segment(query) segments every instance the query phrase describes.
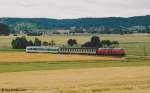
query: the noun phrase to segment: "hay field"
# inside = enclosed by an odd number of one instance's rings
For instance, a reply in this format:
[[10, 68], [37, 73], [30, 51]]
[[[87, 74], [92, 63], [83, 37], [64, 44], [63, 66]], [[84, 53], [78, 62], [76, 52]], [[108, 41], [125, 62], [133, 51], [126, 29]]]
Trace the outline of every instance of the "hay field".
[[[147, 34], [143, 35], [97, 35], [101, 37], [101, 39], [117, 40], [118, 41], [121, 43], [128, 42], [148, 42], [146, 41], [150, 40], [150, 35]], [[66, 44], [66, 43], [69, 38], [73, 38], [77, 40], [78, 42], [78, 44], [82, 44], [90, 40], [90, 39], [92, 35], [78, 36], [61, 36], [57, 35], [59, 36], [37, 36], [40, 40], [50, 42], [52, 40], [54, 40], [56, 43], [57, 44], [59, 45]], [[11, 41], [15, 38], [17, 37], [15, 36], [0, 36], [0, 48], [10, 48], [11, 46]], [[27, 36], [27, 39], [30, 40], [34, 40], [36, 38], [35, 36]]]
[[43, 71], [23, 72], [5, 73], [1, 73], [0, 76], [0, 92], [5, 93], [9, 92], [14, 93], [150, 93], [150, 68], [148, 67], [110, 67], [108, 68], [100, 68], [88, 69], [68, 70], [61, 70]]
[[0, 63], [11, 62], [56, 62], [54, 61], [58, 62], [73, 61], [95, 61], [102, 60], [100, 61], [105, 60], [103, 61], [110, 60], [124, 60], [124, 58], [112, 57], [105, 57], [97, 56], [83, 55], [79, 55], [71, 54], [73, 55], [68, 54], [70, 55], [62, 54], [58, 54], [42, 53], [32, 53], [16, 52], [13, 52], [9, 53], [0, 53]]

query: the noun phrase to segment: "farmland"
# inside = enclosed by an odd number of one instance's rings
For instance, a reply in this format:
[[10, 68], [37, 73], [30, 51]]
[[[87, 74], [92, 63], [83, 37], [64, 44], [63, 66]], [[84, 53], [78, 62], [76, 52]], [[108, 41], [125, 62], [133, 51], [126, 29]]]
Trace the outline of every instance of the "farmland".
[[12, 52], [10, 53], [0, 53], [0, 63], [4, 63], [8, 62], [6, 63], [15, 62], [25, 63], [42, 62], [56, 62], [61, 61], [59, 62], [63, 61], [61, 62], [72, 61], [107, 61], [111, 60], [109, 61], [114, 60], [124, 60], [124, 58], [118, 57], [104, 57], [96, 56], [92, 55], [94, 56], [86, 55], [77, 55], [73, 54], [71, 55], [67, 54], [69, 55], [65, 54], [67, 55], [63, 54], [56, 54], [44, 53], [46, 54], [42, 53], [31, 53], [15, 52], [14, 53]]
[[[60, 36], [61, 35], [55, 36], [55, 35], [53, 36], [27, 36], [27, 39], [30, 40], [34, 40], [35, 38], [36, 37], [43, 41], [47, 41], [48, 42], [52, 40], [54, 40], [58, 46], [59, 45], [66, 44], [68, 39], [71, 38], [73, 38], [77, 40], [79, 44], [82, 44], [88, 41], [89, 41], [92, 36], [92, 35], [74, 36], [62, 36], [64, 35]], [[141, 35], [99, 35], [101, 39], [115, 40], [120, 42], [120, 43], [135, 42], [148, 42], [149, 39], [150, 41], [150, 35], [148, 34], [145, 34]], [[15, 36], [0, 36], [0, 48], [10, 48], [11, 46], [11, 41], [17, 37]]]
[[[143, 34], [137, 35], [139, 34], [136, 34], [132, 35], [97, 35], [100, 36], [101, 40], [108, 40], [106, 39], [110, 40], [119, 41], [120, 45], [120, 47], [125, 49], [127, 54], [130, 55], [142, 56], [146, 55], [150, 56], [150, 51], [149, 53], [150, 49], [150, 43], [148, 43], [150, 39], [150, 35], [148, 34]], [[57, 36], [53, 35], [55, 36], [37, 36], [40, 40], [50, 42], [52, 40], [54, 40], [57, 46], [67, 45], [66, 44], [68, 39], [72, 38], [77, 40], [78, 44], [80, 45], [88, 41], [89, 41], [92, 36], [93, 35], [86, 35], [78, 36], [80, 35], [73, 36], [55, 35]], [[0, 52], [16, 52], [14, 51], [20, 52], [24, 52], [24, 50], [15, 50], [11, 49], [11, 41], [17, 37], [15, 36], [0, 36]], [[28, 40], [34, 40], [37, 37], [34, 36], [26, 36]], [[145, 42], [147, 43], [144, 43]]]
[[[12, 39], [17, 38], [13, 36], [0, 36], [0, 93], [5, 93], [9, 92], [14, 93], [150, 93], [150, 56], [143, 57], [144, 54], [150, 55], [150, 44], [146, 43], [144, 48], [143, 44], [133, 43], [135, 42], [148, 42], [150, 39], [150, 35], [100, 35], [101, 39], [117, 40], [121, 43], [132, 43], [130, 44], [121, 44], [120, 46], [126, 50], [128, 55], [122, 58], [120, 57], [112, 57], [81, 55], [76, 55], [56, 54], [52, 54], [46, 53], [48, 54], [40, 53], [39, 54], [33, 53], [25, 53], [25, 49], [11, 49], [10, 43]], [[48, 41], [55, 40], [56, 44], [62, 45], [67, 43], [66, 42], [69, 38], [73, 38], [77, 39], [78, 43], [81, 44], [91, 39], [91, 34], [86, 36], [43, 36], [37, 37], [43, 41]], [[35, 37], [26, 37], [30, 40], [35, 40]], [[144, 52], [143, 50], [147, 50]]]
[[107, 67], [105, 68], [98, 68], [84, 69], [80, 69], [74, 70], [76, 69], [62, 70], [41, 71], [23, 72], [6, 73], [0, 74], [0, 89], [3, 93], [7, 92], [16, 93], [63, 93], [149, 93], [150, 91], [150, 68], [148, 67]]

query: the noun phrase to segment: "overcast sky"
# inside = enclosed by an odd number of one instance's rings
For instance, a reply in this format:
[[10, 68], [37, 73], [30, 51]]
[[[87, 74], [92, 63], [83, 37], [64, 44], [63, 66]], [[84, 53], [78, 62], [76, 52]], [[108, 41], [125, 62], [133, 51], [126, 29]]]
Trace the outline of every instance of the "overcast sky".
[[134, 16], [145, 15], [149, 15], [150, 13], [150, 0], [0, 0], [0, 17], [30, 17], [35, 18], [33, 17], [54, 18], [72, 18], [91, 17], [118, 17], [116, 16], [125, 17]]

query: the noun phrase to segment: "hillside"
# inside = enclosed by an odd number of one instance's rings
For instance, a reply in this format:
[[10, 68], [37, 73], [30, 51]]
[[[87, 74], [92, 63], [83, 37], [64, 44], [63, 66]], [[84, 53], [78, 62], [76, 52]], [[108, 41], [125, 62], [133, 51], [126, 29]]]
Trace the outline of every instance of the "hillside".
[[67, 29], [71, 27], [82, 27], [86, 28], [93, 27], [99, 27], [103, 26], [106, 27], [117, 28], [121, 26], [125, 27], [140, 26], [150, 26], [150, 15], [146, 15], [148, 16], [138, 16], [126, 18], [120, 17], [116, 17], [100, 18], [87, 18], [71, 19], [56, 19], [40, 18], [0, 18], [0, 23], [8, 24], [10, 26], [16, 29], [24, 30], [29, 29], [60, 29], [65, 28]]

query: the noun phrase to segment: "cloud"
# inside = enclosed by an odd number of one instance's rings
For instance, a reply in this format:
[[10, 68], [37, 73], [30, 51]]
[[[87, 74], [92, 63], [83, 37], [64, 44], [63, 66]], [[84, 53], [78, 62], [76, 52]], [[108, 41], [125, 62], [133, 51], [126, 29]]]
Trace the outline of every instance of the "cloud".
[[88, 17], [100, 17], [119, 16], [123, 16], [125, 17], [137, 15], [145, 15], [150, 13], [150, 5], [149, 7], [150, 0], [0, 0], [0, 7], [1, 17], [39, 17], [58, 18], [69, 18]]

